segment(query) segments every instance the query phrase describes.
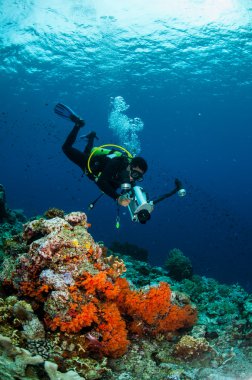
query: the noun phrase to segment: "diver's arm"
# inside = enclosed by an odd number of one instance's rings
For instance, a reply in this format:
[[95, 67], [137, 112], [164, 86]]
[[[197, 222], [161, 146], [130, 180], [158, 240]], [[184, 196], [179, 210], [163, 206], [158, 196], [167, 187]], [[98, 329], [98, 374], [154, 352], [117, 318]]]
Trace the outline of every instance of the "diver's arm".
[[115, 200], [117, 200], [120, 195], [120, 194], [117, 193], [115, 188], [110, 184], [110, 182], [116, 172], [119, 170], [120, 164], [117, 160], [111, 160], [106, 166], [100, 176], [97, 182], [98, 187], [106, 194]]
[[101, 190], [107, 195], [114, 199], [116, 201], [117, 201], [120, 206], [122, 206], [127, 207], [129, 204], [131, 200], [123, 195], [118, 194], [116, 191], [109, 183], [106, 179], [101, 179], [100, 177], [97, 183], [97, 184], [100, 189]]
[[119, 181], [122, 182], [122, 173], [125, 178], [127, 172], [128, 178], [128, 179], [124, 181], [129, 181], [129, 175], [127, 171], [126, 173], [125, 166], [125, 161], [115, 158], [108, 162], [97, 182], [98, 187], [106, 194], [115, 200], [117, 200], [120, 198], [119, 202], [117, 202], [121, 205], [125, 205], [121, 202], [121, 195], [116, 192], [116, 188], [112, 186], [110, 182], [117, 172], [118, 174], [119, 172], [120, 176]]
[[101, 191], [102, 191], [107, 195], [114, 199], [115, 201], [119, 196], [119, 195], [116, 191], [109, 183], [107, 180], [107, 178], [100, 178], [104, 176], [102, 174], [97, 182], [97, 184]]

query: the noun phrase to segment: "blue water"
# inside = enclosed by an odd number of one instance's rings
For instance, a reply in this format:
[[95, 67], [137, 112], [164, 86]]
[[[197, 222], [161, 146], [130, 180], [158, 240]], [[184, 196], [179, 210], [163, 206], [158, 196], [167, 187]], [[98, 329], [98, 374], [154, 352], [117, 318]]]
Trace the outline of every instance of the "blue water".
[[[6, 188], [9, 208], [22, 208], [27, 216], [41, 214], [50, 207], [58, 207], [66, 211], [81, 210], [87, 212], [92, 227], [90, 231], [96, 240], [108, 245], [114, 240], [127, 241], [148, 249], [151, 264], [162, 265], [170, 249], [178, 247], [191, 259], [196, 273], [230, 283], [239, 282], [248, 289], [252, 289], [251, 275], [252, 255], [251, 221], [252, 201], [251, 151], [252, 135], [251, 125], [252, 75], [251, 65], [252, 53], [251, 12], [252, 0], [176, 0], [148, 2], [141, 0], [117, 2], [112, 0], [34, 1], [1, 1], [0, 5], [1, 50], [0, 83], [1, 99], [0, 122], [0, 181]], [[57, 117], [52, 110], [58, 100], [70, 106], [86, 120], [85, 132], [96, 130], [102, 144], [118, 142], [114, 133], [108, 126], [111, 97], [122, 96], [130, 107], [126, 112], [129, 118], [139, 117], [145, 125], [138, 135], [141, 146], [141, 154], [148, 161], [149, 171], [142, 185], [152, 197], [168, 192], [173, 188], [174, 179], [178, 177], [188, 190], [185, 198], [173, 197], [157, 205], [148, 224], [140, 225], [131, 222], [127, 209], [121, 209], [121, 229], [115, 229], [116, 208], [111, 198], [103, 197], [92, 212], [88, 212], [87, 206], [99, 193], [98, 188], [86, 178], [82, 178], [80, 170], [63, 155], [61, 146], [72, 124]], [[79, 139], [76, 146], [82, 148], [84, 141]]]

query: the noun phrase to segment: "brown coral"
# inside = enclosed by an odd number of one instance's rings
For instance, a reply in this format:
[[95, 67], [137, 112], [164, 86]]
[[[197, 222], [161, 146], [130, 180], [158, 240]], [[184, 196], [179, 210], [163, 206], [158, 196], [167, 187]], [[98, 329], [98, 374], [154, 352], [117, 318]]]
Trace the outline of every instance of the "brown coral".
[[51, 208], [47, 210], [44, 214], [44, 215], [47, 219], [51, 219], [57, 217], [64, 218], [64, 211], [60, 209], [56, 208]]
[[195, 338], [189, 335], [184, 335], [175, 346], [174, 350], [173, 351], [173, 355], [179, 358], [187, 360], [190, 359], [194, 359], [200, 357], [203, 353], [211, 351], [211, 348], [209, 344], [205, 338]]

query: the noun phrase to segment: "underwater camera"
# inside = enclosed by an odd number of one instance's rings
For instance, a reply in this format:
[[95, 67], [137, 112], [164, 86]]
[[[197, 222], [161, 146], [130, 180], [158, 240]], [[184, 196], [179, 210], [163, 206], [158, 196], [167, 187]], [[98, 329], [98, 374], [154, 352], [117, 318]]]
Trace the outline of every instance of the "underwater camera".
[[[173, 195], [177, 193], [180, 197], [184, 197], [186, 195], [186, 191], [183, 187], [181, 181], [175, 178], [175, 188], [168, 193], [162, 195], [153, 200], [149, 200], [148, 195], [142, 187], [138, 186], [131, 187], [131, 184], [126, 182], [121, 185], [121, 194], [130, 200], [128, 208], [132, 222], [138, 222], [142, 224], [146, 224], [146, 222], [150, 220], [153, 209], [156, 204]], [[91, 210], [93, 209], [97, 201], [102, 197], [104, 193], [101, 193], [94, 201], [89, 204], [88, 209]], [[117, 220], [116, 227], [119, 228], [120, 224], [119, 219], [119, 215], [117, 215]]]
[[132, 221], [139, 222], [144, 225], [151, 217], [151, 212], [153, 211], [154, 207], [153, 201], [149, 201], [148, 198], [147, 194], [143, 189], [142, 187], [138, 186], [134, 186], [132, 190], [130, 195], [131, 201], [128, 207]]
[[137, 222], [144, 224], [151, 218], [151, 214], [154, 208], [154, 205], [167, 198], [177, 193], [180, 197], [184, 197], [186, 195], [186, 191], [183, 187], [181, 181], [175, 178], [175, 188], [171, 191], [158, 197], [156, 200], [150, 201], [147, 194], [142, 187], [138, 186], [134, 186], [133, 188], [129, 190], [129, 196], [131, 200], [130, 204], [129, 204], [128, 208], [132, 221]]

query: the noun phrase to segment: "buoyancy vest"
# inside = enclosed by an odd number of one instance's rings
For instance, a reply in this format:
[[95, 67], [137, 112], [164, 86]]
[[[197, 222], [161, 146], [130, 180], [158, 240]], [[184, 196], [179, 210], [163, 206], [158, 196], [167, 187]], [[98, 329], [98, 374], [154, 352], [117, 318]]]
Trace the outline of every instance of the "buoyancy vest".
[[107, 149], [100, 147], [93, 147], [91, 151], [90, 156], [92, 156], [91, 158], [98, 156], [105, 155], [109, 158], [120, 157], [125, 154], [123, 152], [117, 151], [113, 149]]
[[[96, 181], [98, 180], [100, 175], [101, 175], [101, 171], [99, 171], [99, 161], [102, 165], [102, 157], [107, 158], [112, 159], [116, 157], [124, 157], [128, 159], [130, 163], [130, 161], [133, 157], [130, 152], [129, 152], [124, 148], [117, 145], [111, 144], [106, 144], [101, 146], [92, 148], [92, 149], [87, 162], [87, 169], [86, 174], [92, 179]], [[114, 149], [110, 149], [106, 147], [113, 147], [121, 149], [121, 151]], [[95, 166], [96, 162], [98, 165], [98, 173]], [[101, 156], [101, 160], [95, 160], [96, 159]], [[95, 169], [96, 173], [93, 172]]]

